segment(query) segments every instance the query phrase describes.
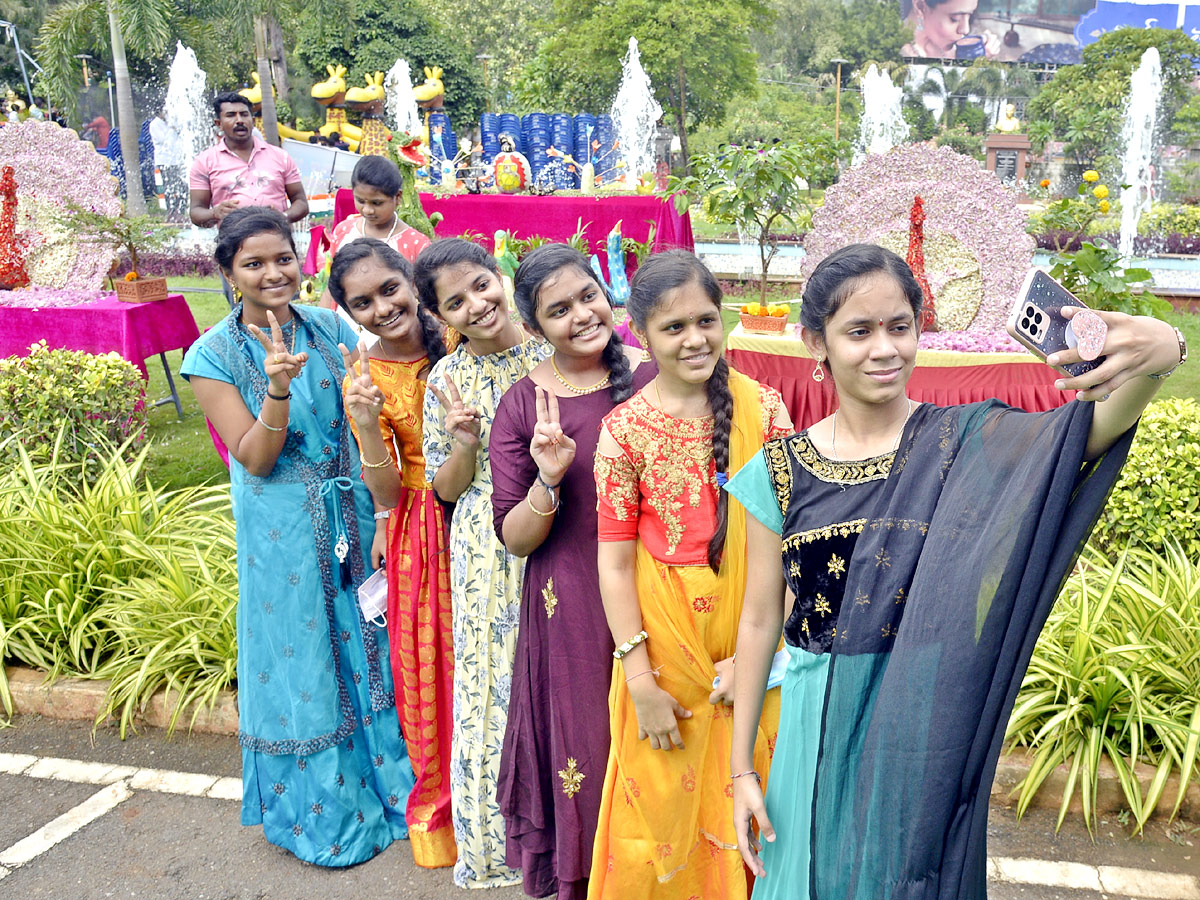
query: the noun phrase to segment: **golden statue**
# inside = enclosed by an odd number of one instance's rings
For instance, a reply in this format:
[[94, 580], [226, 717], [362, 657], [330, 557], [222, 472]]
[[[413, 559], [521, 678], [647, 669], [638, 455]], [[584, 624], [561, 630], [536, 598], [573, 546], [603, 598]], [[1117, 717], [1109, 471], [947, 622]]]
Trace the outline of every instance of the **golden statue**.
[[995, 126], [995, 131], [1008, 134], [1019, 133], [1021, 126], [1021, 122], [1015, 115], [1015, 105], [1009, 102], [1005, 107], [1004, 114], [998, 121]]

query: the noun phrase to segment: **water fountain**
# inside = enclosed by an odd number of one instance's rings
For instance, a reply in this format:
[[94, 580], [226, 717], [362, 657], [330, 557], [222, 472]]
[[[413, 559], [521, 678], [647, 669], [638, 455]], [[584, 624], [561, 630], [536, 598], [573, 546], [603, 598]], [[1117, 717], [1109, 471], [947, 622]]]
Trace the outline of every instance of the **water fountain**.
[[622, 79], [612, 107], [611, 114], [625, 167], [624, 175], [627, 187], [633, 187], [640, 176], [653, 172], [655, 163], [654, 142], [658, 121], [662, 114], [662, 108], [654, 97], [649, 76], [642, 67], [637, 39], [630, 36], [627, 53], [622, 64]]
[[386, 75], [384, 83], [386, 94], [386, 108], [389, 128], [393, 131], [419, 134], [423, 126], [413, 89], [409, 63], [403, 59], [397, 59]]
[[1139, 216], [1151, 209], [1152, 154], [1159, 107], [1159, 100], [1163, 89], [1160, 54], [1156, 47], [1151, 47], [1144, 52], [1138, 66], [1131, 75], [1131, 87], [1122, 132], [1123, 153], [1121, 183], [1128, 186], [1121, 190], [1121, 223], [1118, 249], [1123, 259], [1128, 260], [1132, 257]]
[[903, 118], [901, 108], [904, 88], [894, 84], [886, 71], [879, 70], [875, 65], [870, 65], [862, 79], [863, 112], [860, 122], [852, 163], [857, 164], [868, 155], [883, 153], [906, 140], [910, 128]]
[[214, 138], [213, 119], [206, 74], [199, 66], [194, 51], [178, 41], [176, 52], [169, 71], [169, 79], [165, 102], [166, 121], [169, 126], [177, 132], [186, 151], [188, 169], [197, 155], [212, 145]]

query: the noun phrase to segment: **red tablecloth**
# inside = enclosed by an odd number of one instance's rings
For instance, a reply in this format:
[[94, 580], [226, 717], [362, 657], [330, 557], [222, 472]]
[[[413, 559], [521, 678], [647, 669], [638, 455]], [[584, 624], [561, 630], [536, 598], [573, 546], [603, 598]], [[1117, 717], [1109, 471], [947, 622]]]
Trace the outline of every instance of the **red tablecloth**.
[[[1054, 388], [1057, 372], [1025, 353], [971, 354], [936, 351], [920, 351], [918, 364], [908, 384], [908, 395], [914, 400], [944, 405], [976, 402], [992, 398], [1029, 411], [1044, 411], [1063, 405], [1075, 397], [1073, 393]], [[837, 407], [836, 396], [830, 378], [819, 384], [810, 377], [815, 364], [798, 338], [746, 335], [739, 325], [729, 337], [726, 354], [730, 364], [742, 372], [779, 390], [798, 431], [829, 415]], [[979, 359], [975, 364], [953, 364], [971, 358]]]
[[[624, 195], [598, 197], [580, 196], [546, 196], [493, 194], [437, 196], [423, 193], [419, 196], [426, 213], [440, 212], [444, 217], [434, 230], [439, 237], [455, 236], [470, 230], [484, 235], [489, 249], [495, 231], [503, 229], [520, 238], [543, 236], [555, 241], [567, 241], [581, 224], [585, 225], [591, 252], [598, 253], [606, 273], [605, 239], [613, 226], [621, 220], [621, 236], [643, 241], [648, 238], [651, 221], [655, 226], [654, 251], [676, 248], [694, 249], [694, 241], [690, 217], [686, 211], [681, 215], [676, 213], [673, 203], [654, 196]], [[340, 189], [335, 196], [334, 225], [355, 211], [352, 190]], [[631, 255], [627, 259], [627, 272], [630, 276], [637, 267]], [[314, 247], [319, 238], [314, 228]], [[306, 261], [305, 272], [313, 265]]]
[[27, 354], [29, 345], [45, 338], [49, 347], [84, 351], [99, 354], [115, 351], [139, 368], [143, 376], [147, 375], [145, 360], [162, 352], [187, 348], [200, 335], [189, 306], [181, 294], [172, 294], [164, 301], [141, 303], [127, 303], [110, 296], [89, 304], [73, 307], [30, 308], [24, 307], [0, 307], [0, 357]]

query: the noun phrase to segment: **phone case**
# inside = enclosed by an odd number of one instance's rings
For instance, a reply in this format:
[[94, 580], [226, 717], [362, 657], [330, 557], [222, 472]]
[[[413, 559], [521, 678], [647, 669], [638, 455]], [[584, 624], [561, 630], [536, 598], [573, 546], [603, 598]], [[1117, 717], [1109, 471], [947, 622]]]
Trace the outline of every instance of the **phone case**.
[[[1047, 274], [1035, 268], [1026, 277], [1007, 323], [1007, 331], [1017, 341], [1044, 360], [1051, 354], [1076, 347], [1077, 342], [1070, 327], [1070, 321], [1062, 316], [1061, 309], [1065, 306], [1088, 307]], [[1101, 356], [1093, 360], [1053, 367], [1068, 376], [1076, 377], [1096, 369], [1106, 358]]]

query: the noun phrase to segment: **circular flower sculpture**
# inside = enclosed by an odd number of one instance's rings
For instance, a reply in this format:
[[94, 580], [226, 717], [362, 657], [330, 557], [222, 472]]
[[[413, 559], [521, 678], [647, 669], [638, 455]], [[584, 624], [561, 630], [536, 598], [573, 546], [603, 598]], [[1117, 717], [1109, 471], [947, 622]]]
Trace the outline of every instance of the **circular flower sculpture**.
[[1015, 194], [973, 159], [945, 148], [910, 143], [870, 157], [844, 174], [839, 183], [826, 192], [824, 206], [814, 213], [812, 228], [806, 239], [802, 276], [806, 278], [825, 256], [848, 243], [877, 243], [905, 257], [909, 248], [910, 216], [916, 196], [923, 198], [925, 271], [933, 296], [940, 333], [923, 336], [922, 346], [962, 349], [1015, 349], [1004, 330], [1007, 314], [1032, 260], [1035, 243], [1025, 231], [1026, 217], [1017, 207]]
[[116, 193], [116, 180], [109, 175], [108, 161], [73, 131], [47, 121], [28, 120], [0, 128], [0, 166], [12, 165], [17, 186], [17, 230], [27, 241], [26, 268], [34, 287], [65, 288], [88, 291], [99, 289], [115, 258], [111, 246], [77, 239], [60, 222], [67, 200], [112, 215], [121, 213], [122, 204]]

